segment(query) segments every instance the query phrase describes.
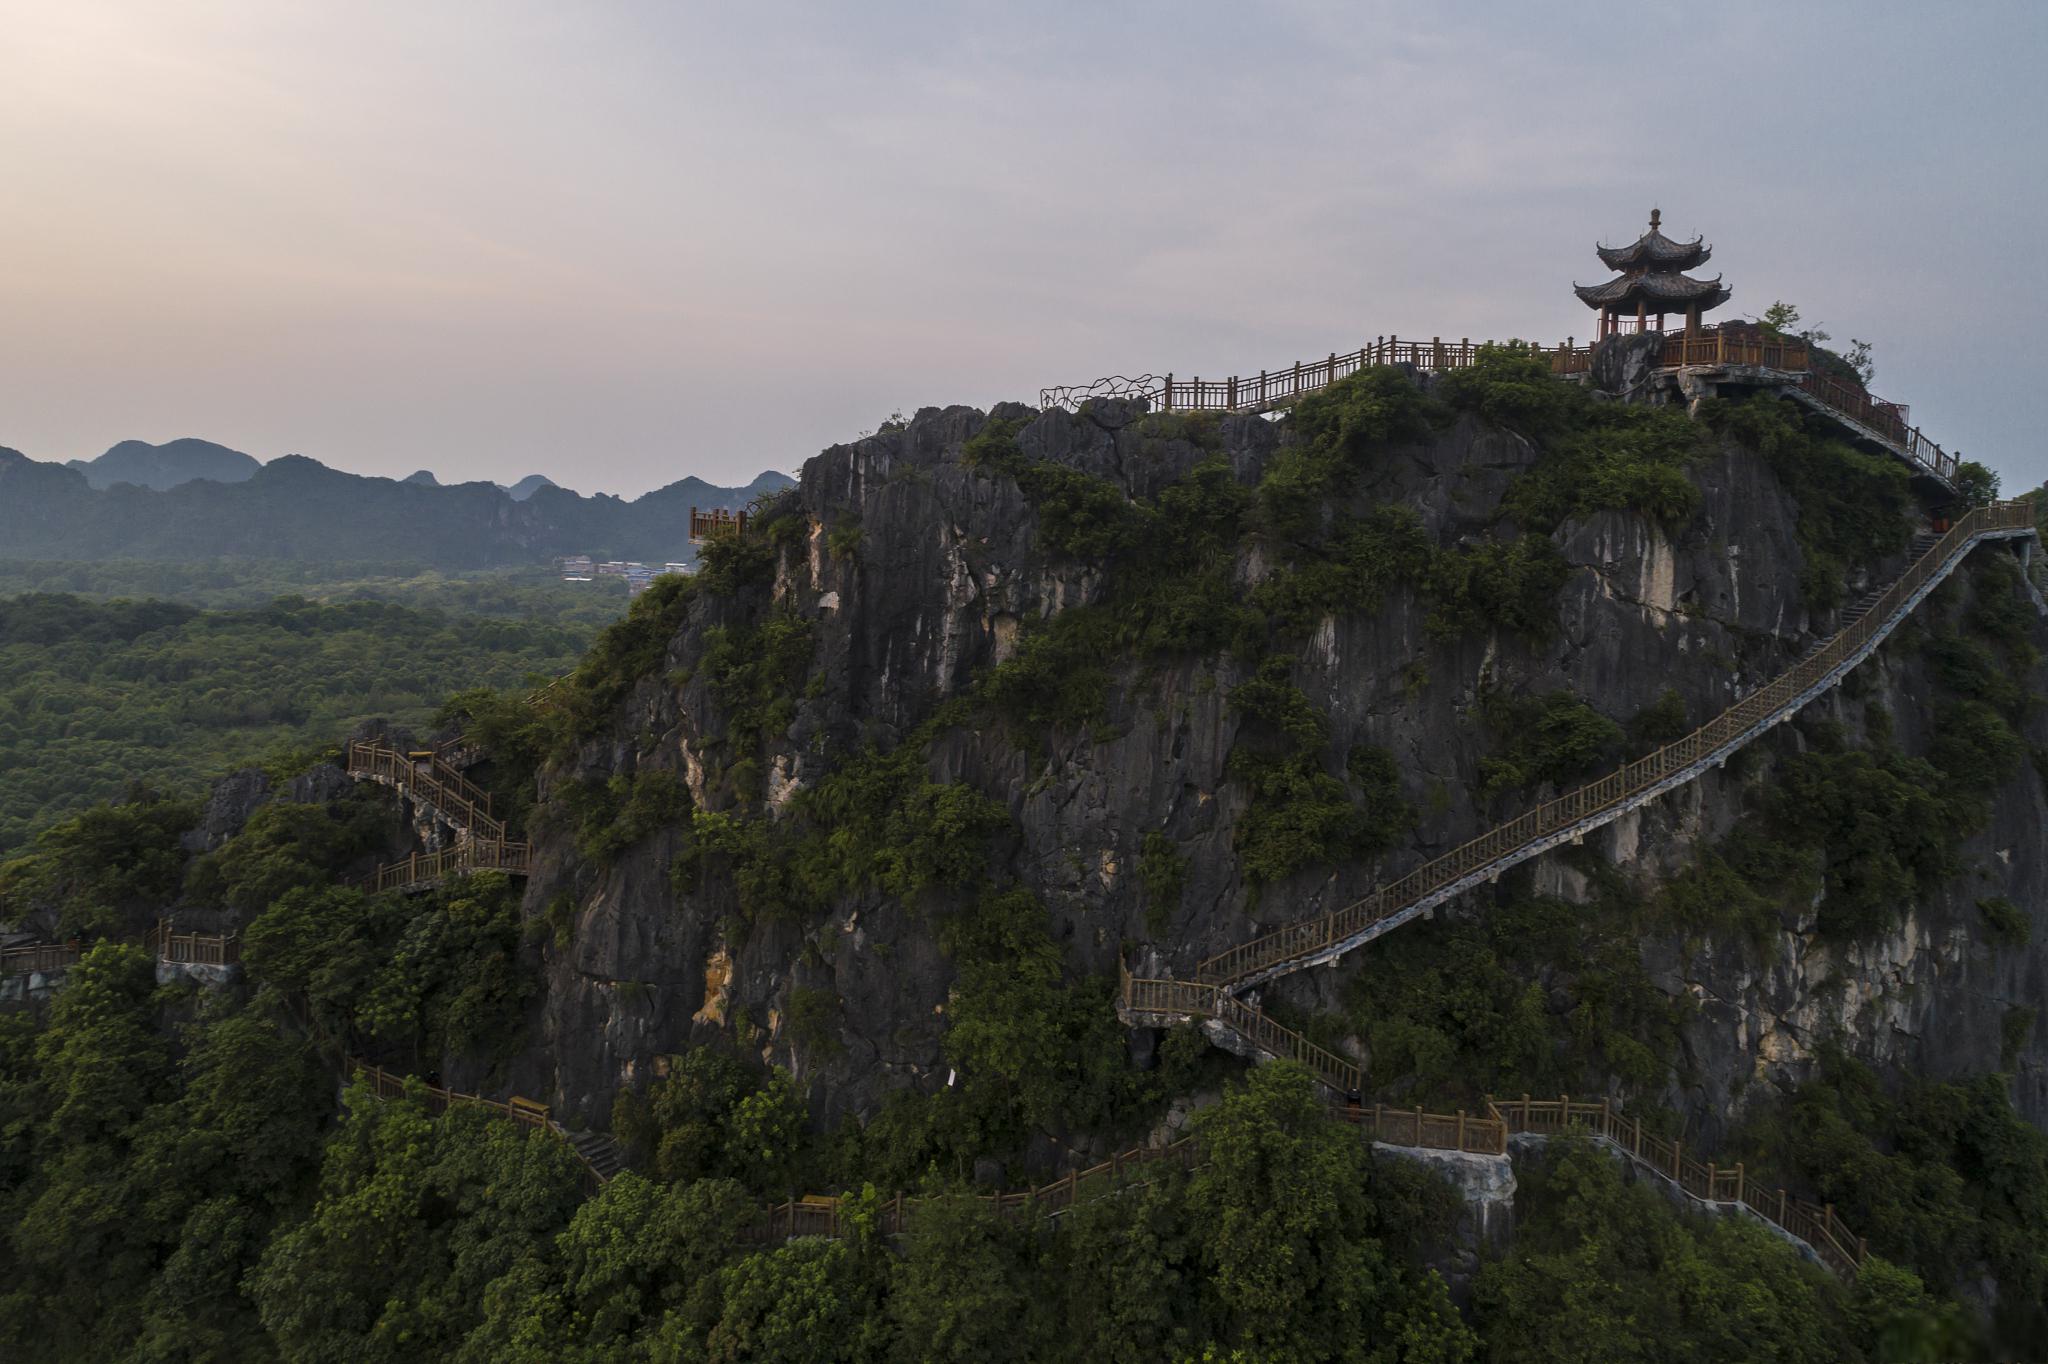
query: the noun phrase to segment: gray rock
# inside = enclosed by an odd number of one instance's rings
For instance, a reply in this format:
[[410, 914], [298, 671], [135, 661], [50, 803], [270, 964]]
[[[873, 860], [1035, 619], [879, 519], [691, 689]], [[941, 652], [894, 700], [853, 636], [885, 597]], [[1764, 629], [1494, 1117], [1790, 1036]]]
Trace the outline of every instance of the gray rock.
[[271, 797], [270, 779], [259, 769], [249, 768], [214, 781], [198, 827], [181, 835], [181, 846], [189, 852], [202, 853], [215, 850], [239, 833], [252, 813]]
[[[1484, 689], [1576, 691], [1620, 723], [1673, 688], [1697, 723], [1776, 674], [1834, 625], [1801, 604], [1797, 512], [1765, 458], [1728, 445], [1696, 468], [1704, 500], [1692, 523], [1672, 530], [1614, 512], [1564, 525], [1554, 537], [1571, 568], [1553, 636], [1535, 643], [1505, 633], [1436, 640], [1414, 591], [1395, 589], [1380, 609], [1325, 619], [1301, 645], [1293, 675], [1329, 719], [1328, 769], [1360, 742], [1391, 751], [1421, 818], [1408, 841], [1380, 859], [1313, 869], [1255, 891], [1240, 872], [1232, 839], [1247, 796], [1226, 769], [1239, 721], [1227, 698], [1245, 670], [1229, 657], [1119, 667], [1101, 725], [1020, 736], [963, 726], [941, 733], [928, 754], [932, 780], [967, 782], [1006, 805], [1016, 824], [997, 869], [1043, 899], [1075, 972], [1112, 974], [1128, 944], [1143, 968], [1187, 976], [1202, 958], [1270, 924], [1337, 908], [1551, 793], [1482, 803], [1475, 792], [1490, 741], [1474, 710]], [[957, 407], [922, 410], [905, 428], [828, 449], [808, 462], [792, 499], [808, 529], [778, 551], [772, 590], [696, 600], [655, 668], [571, 762], [542, 775], [543, 792], [644, 769], [673, 771], [706, 810], [731, 713], [695, 664], [708, 633], [784, 605], [813, 621], [815, 686], [796, 700], [794, 722], [763, 764], [775, 805], [869, 742], [891, 747], [1015, 646], [1028, 622], [1102, 599], [1100, 571], [1038, 550], [1035, 511], [1009, 476], [966, 468], [957, 452], [989, 417]], [[680, 893], [668, 873], [682, 831], [663, 829], [603, 869], [581, 864], [565, 820], [540, 825], [528, 912], [566, 896], [575, 916], [567, 947], [538, 946], [548, 983], [533, 1044], [513, 1065], [513, 1087], [601, 1124], [618, 1089], [643, 1080], [656, 1054], [735, 1037], [799, 1075], [819, 1122], [874, 1114], [888, 1090], [946, 1083], [942, 1038], [953, 973], [930, 928], [944, 898], [914, 908], [862, 891], [814, 923], [760, 922], [741, 938], [735, 888], [716, 871]], [[1687, 1140], [1711, 1142], [1759, 1096], [1810, 1073], [1818, 1046], [1835, 1036], [1880, 1065], [1914, 1064], [1936, 1075], [1996, 1067], [2004, 1007], [2048, 993], [2048, 854], [2041, 783], [2028, 771], [1997, 796], [1991, 826], [1961, 852], [1988, 880], [1961, 879], [1884, 941], [1846, 952], [1791, 924], [1773, 952], [1663, 938], [1643, 944], [1658, 988], [1702, 1002], [1684, 1037], [1693, 1084], [1663, 1096], [1688, 1115]], [[1282, 445], [1285, 426], [1247, 417], [1218, 423], [1220, 450], [1160, 435], [1128, 406], [1037, 414], [1020, 436], [1023, 448], [1146, 495], [1218, 455], [1248, 484]], [[1442, 543], [1487, 530], [1511, 478], [1537, 456], [1520, 438], [1468, 419], [1376, 460], [1361, 478], [1357, 502], [1410, 505]], [[1586, 840], [1643, 885], [1672, 874], [1743, 814], [1746, 778], [1734, 767], [1711, 774]], [[1809, 708], [1856, 731], [1882, 705], [1907, 752], [1927, 744], [1928, 663], [1898, 646], [1866, 666], [1856, 699], [1838, 691]], [[1149, 929], [1135, 860], [1150, 832], [1164, 831], [1187, 860], [1186, 890], [1163, 932]], [[782, 1024], [794, 984], [837, 998], [839, 1052], [805, 1055]], [[2033, 949], [1992, 951], [1978, 934], [1975, 900], [1996, 885], [2037, 920]], [[1271, 997], [1305, 1008], [1330, 1007], [1362, 962], [1356, 957], [1269, 985]], [[2048, 1120], [2048, 1039], [2038, 1027], [2016, 1058], [2015, 1096], [2032, 1120]], [[1555, 856], [1533, 865], [1546, 893], [1584, 897], [1592, 884]], [[1606, 352], [1623, 385], [1654, 343], [1629, 337]], [[857, 521], [863, 533], [855, 555], [832, 557], [826, 532]], [[1247, 590], [1270, 570], [1255, 544], [1234, 567]], [[2027, 742], [2048, 747], [2046, 713], [2029, 720]], [[1446, 913], [1485, 912], [1478, 892]], [[1966, 582], [1943, 610], [1967, 609]]]

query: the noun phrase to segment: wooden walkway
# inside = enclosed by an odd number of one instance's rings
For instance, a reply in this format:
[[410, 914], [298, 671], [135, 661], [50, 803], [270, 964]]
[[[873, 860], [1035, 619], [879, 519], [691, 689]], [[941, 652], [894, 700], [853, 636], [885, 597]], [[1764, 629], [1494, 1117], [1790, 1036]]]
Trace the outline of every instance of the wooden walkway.
[[1863, 661], [1978, 544], [2034, 535], [2033, 505], [2017, 500], [1974, 509], [1937, 538], [1922, 537], [1919, 554], [1889, 587], [1857, 604], [1846, 627], [1786, 671], [1679, 740], [1492, 829], [1333, 913], [1297, 922], [1210, 957], [1198, 966], [1195, 979], [1235, 992], [1275, 976], [1332, 960], [1524, 861], [1604, 825], [1711, 770], [1771, 728], [1787, 720]]
[[[240, 963], [239, 934], [178, 933], [169, 920], [159, 920], [144, 939], [154, 959], [160, 962], [226, 966]], [[0, 976], [55, 973], [75, 966], [87, 948], [78, 939], [60, 943], [46, 942], [25, 944], [0, 950]]]
[[[1942, 535], [1923, 537], [1909, 566], [1892, 584], [1855, 604], [1843, 629], [1785, 672], [1680, 740], [1488, 831], [1337, 911], [1285, 926], [1202, 961], [1193, 980], [1135, 977], [1120, 967], [1119, 1012], [1128, 1023], [1143, 1026], [1199, 1019], [1221, 1028], [1252, 1051], [1301, 1063], [1340, 1096], [1362, 1092], [1361, 1067], [1286, 1028], [1237, 995], [1253, 985], [1312, 966], [1327, 963], [1535, 856], [1582, 836], [1725, 763], [1728, 757], [1832, 687], [1869, 655], [1980, 543], [2034, 535], [2033, 506], [2015, 500], [1973, 510]], [[1702, 1202], [1738, 1204], [1793, 1236], [1838, 1270], [1861, 1262], [1861, 1248], [1832, 1215], [1773, 1192], [1747, 1189], [1739, 1166], [1733, 1173], [1686, 1160], [1679, 1144], [1661, 1142], [1612, 1114], [1604, 1102], [1551, 1115], [1525, 1101], [1519, 1110], [1495, 1109], [1518, 1132], [1599, 1117], [1594, 1133]]]
[[[584, 1170], [587, 1190], [594, 1193], [624, 1166], [617, 1147], [608, 1135], [589, 1133], [572, 1133], [551, 1117], [548, 1105], [515, 1094], [502, 1101], [418, 1081], [428, 1112], [438, 1114], [456, 1106], [472, 1106], [524, 1126], [548, 1130], [563, 1140]], [[405, 1096], [410, 1078], [352, 1057], [346, 1061], [346, 1075], [366, 1081], [376, 1099], [387, 1101]]]
[[[1170, 374], [1107, 379], [1088, 386], [1055, 386], [1041, 390], [1040, 407], [1074, 406], [1091, 397], [1142, 397], [1161, 411], [1258, 413], [1284, 406], [1365, 368], [1402, 364], [1433, 373], [1470, 367], [1491, 342], [1433, 337], [1424, 342], [1385, 335], [1353, 351], [1245, 377], [1181, 380]], [[1665, 370], [1749, 370], [1779, 380], [1790, 395], [1851, 427], [1855, 434], [1882, 445], [1916, 469], [1951, 486], [1960, 460], [1908, 424], [1908, 407], [1874, 397], [1861, 388], [1813, 372], [1806, 341], [1768, 338], [1757, 331], [1704, 327], [1696, 331], [1666, 333], [1658, 368]], [[1590, 373], [1594, 347], [1569, 338], [1556, 346], [1529, 345], [1560, 377]]]
[[373, 742], [352, 742], [347, 753], [348, 776], [385, 785], [431, 809], [458, 832], [456, 846], [433, 853], [415, 854], [403, 861], [379, 867], [365, 882], [372, 890], [422, 891], [450, 877], [488, 869], [522, 877], [530, 871], [532, 850], [530, 842], [507, 840], [505, 824], [491, 814], [491, 797], [443, 759], [440, 750], [403, 751]]

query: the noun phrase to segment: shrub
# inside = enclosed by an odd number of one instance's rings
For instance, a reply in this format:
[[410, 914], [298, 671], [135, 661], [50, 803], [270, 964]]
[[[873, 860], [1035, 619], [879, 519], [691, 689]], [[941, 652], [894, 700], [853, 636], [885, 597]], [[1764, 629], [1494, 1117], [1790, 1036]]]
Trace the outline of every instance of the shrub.
[[1145, 921], [1148, 931], [1158, 935], [1165, 932], [1173, 915], [1180, 908], [1187, 874], [1187, 864], [1169, 837], [1163, 831], [1153, 830], [1146, 835], [1137, 865], [1137, 874], [1143, 886], [1146, 904]]
[[1546, 536], [1526, 534], [1509, 541], [1491, 540], [1437, 553], [1431, 562], [1424, 585], [1434, 604], [1425, 625], [1435, 638], [1451, 639], [1474, 630], [1506, 629], [1534, 640], [1546, 639], [1555, 628], [1556, 595], [1571, 572], [1561, 553]]
[[1543, 437], [1569, 425], [1591, 405], [1579, 386], [1564, 382], [1553, 373], [1550, 362], [1520, 341], [1482, 345], [1471, 366], [1446, 372], [1438, 382], [1438, 392], [1451, 406], [1532, 437]]
[[1511, 698], [1496, 692], [1482, 698], [1482, 714], [1496, 741], [1496, 751], [1480, 761], [1481, 793], [1487, 799], [1510, 789], [1522, 789], [1541, 783], [1563, 784], [1588, 775], [1614, 758], [1624, 740], [1621, 728], [1571, 692], [1559, 691], [1532, 697]]
[[2031, 939], [2031, 921], [2009, 898], [1999, 896], [1980, 899], [1976, 904], [1983, 916], [1992, 941], [2007, 946], [2025, 946]]
[[556, 800], [572, 825], [578, 853], [583, 859], [600, 867], [612, 865], [619, 856], [661, 828], [681, 825], [689, 821], [692, 803], [687, 789], [672, 771], [648, 768], [599, 780], [594, 778], [567, 782], [557, 789]]
[[1251, 799], [1238, 825], [1236, 843], [1244, 873], [1257, 882], [1280, 879], [1308, 865], [1376, 855], [1391, 846], [1413, 821], [1413, 812], [1400, 797], [1392, 757], [1362, 744], [1352, 752], [1352, 773], [1366, 789], [1365, 805], [1358, 804], [1344, 782], [1323, 768], [1323, 751], [1327, 744], [1327, 719], [1290, 680], [1288, 659], [1268, 658], [1256, 676], [1232, 690], [1229, 703], [1248, 723], [1226, 761], [1228, 774], [1246, 784]]
[[1653, 750], [1683, 737], [1691, 731], [1684, 700], [1674, 688], [1665, 687], [1656, 700], [1645, 705], [1629, 722], [1627, 729], [1629, 746], [1640, 753]]

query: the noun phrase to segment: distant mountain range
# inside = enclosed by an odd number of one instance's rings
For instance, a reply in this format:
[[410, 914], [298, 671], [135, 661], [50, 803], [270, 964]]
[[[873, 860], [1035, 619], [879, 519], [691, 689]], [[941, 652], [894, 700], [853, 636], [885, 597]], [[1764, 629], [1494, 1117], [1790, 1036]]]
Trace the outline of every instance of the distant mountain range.
[[92, 461], [72, 460], [65, 466], [82, 472], [91, 488], [103, 489], [122, 482], [162, 491], [199, 478], [227, 484], [248, 480], [263, 466], [252, 456], [209, 441], [187, 437], [156, 445], [138, 440], [121, 441]]
[[509, 489], [485, 481], [443, 486], [426, 470], [401, 481], [346, 473], [294, 454], [265, 463], [211, 442], [188, 438], [156, 446], [127, 440], [91, 462], [43, 463], [0, 446], [0, 558], [189, 560], [227, 556], [312, 561], [388, 560], [463, 569], [529, 564], [573, 552], [650, 561], [688, 561], [688, 514], [691, 507], [740, 509], [761, 493], [792, 485], [787, 475], [766, 471], [744, 487], [719, 487], [692, 476], [629, 501], [605, 494], [584, 497], [531, 474]]

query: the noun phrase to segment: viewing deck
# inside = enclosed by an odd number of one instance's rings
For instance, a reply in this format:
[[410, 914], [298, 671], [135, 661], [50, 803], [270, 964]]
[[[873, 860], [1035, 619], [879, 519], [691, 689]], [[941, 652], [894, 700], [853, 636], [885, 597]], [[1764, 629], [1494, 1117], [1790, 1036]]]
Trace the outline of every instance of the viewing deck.
[[[1774, 338], [1753, 328], [1703, 327], [1693, 331], [1656, 333], [1665, 339], [1655, 368], [1662, 373], [1736, 374], [1768, 382], [1806, 406], [1842, 423], [1854, 437], [1884, 449], [1917, 471], [1952, 487], [1960, 456], [1944, 450], [1908, 422], [1908, 407], [1875, 397], [1857, 386], [1813, 371], [1809, 344], [1795, 338]], [[1432, 374], [1470, 367], [1492, 342], [1434, 337], [1422, 342], [1385, 335], [1353, 351], [1248, 376], [1180, 380], [1172, 374], [1106, 378], [1085, 386], [1056, 386], [1041, 390], [1040, 407], [1075, 407], [1090, 398], [1145, 398], [1156, 411], [1256, 413], [1279, 409], [1365, 368], [1404, 364]], [[1559, 344], [1522, 343], [1561, 377], [1590, 374], [1596, 347], [1570, 338]]]

